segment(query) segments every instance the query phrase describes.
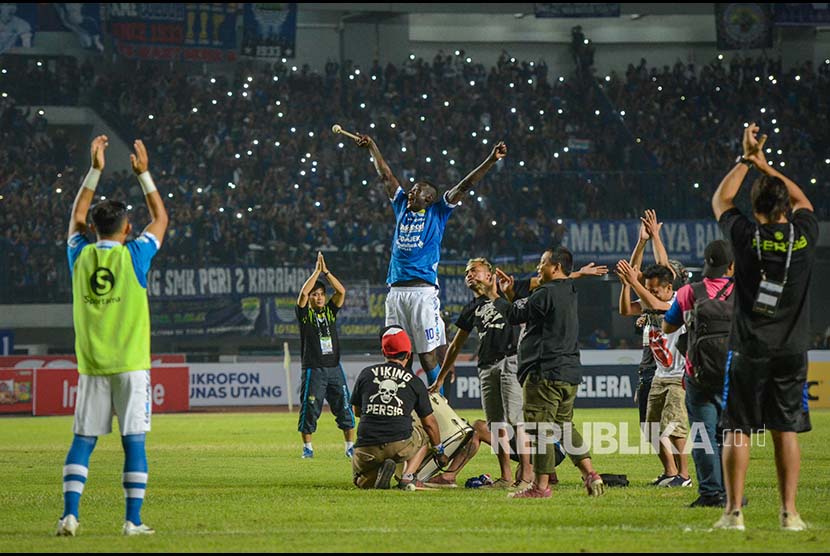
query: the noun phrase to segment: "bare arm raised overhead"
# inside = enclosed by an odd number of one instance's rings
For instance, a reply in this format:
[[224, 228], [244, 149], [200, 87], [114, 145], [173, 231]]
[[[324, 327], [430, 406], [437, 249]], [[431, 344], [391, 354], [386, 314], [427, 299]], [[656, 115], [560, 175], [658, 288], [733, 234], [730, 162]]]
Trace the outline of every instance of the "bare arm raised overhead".
[[68, 229], [67, 238], [71, 238], [76, 233], [84, 234], [87, 230], [86, 218], [105, 163], [105, 151], [108, 146], [108, 139], [106, 135], [100, 135], [93, 140], [90, 147], [91, 167], [80, 188], [73, 203], [72, 212]]
[[130, 155], [131, 166], [145, 194], [145, 198], [152, 221], [143, 230], [153, 235], [161, 246], [169, 221], [168, 216], [161, 195], [157, 190], [148, 170], [149, 163], [147, 151], [142, 141], [139, 139], [134, 142], [135, 153]]
[[503, 141], [499, 141], [493, 148], [487, 159], [471, 172], [447, 193], [447, 201], [452, 204], [455, 204], [462, 200], [464, 194], [483, 178], [496, 162], [507, 156], [507, 147]]
[[390, 199], [394, 198], [396, 192], [400, 185], [399, 181], [394, 175], [380, 152], [378, 147], [372, 138], [367, 135], [357, 135], [361, 138], [357, 142], [358, 146], [369, 150], [374, 166], [379, 177], [383, 183], [387, 195]]

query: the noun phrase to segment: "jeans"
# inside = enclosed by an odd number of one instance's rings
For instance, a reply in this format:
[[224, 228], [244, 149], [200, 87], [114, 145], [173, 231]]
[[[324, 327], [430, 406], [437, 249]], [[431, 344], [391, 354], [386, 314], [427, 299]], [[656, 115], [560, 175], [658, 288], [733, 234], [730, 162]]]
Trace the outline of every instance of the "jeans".
[[712, 393], [702, 388], [692, 379], [687, 374], [685, 378], [686, 390], [686, 404], [691, 430], [691, 440], [693, 444], [692, 457], [695, 464], [698, 483], [698, 491], [701, 496], [716, 496], [725, 494], [721, 461], [722, 443], [722, 435], [717, 426], [721, 416], [721, 395]]
[[646, 420], [646, 413], [648, 398], [655, 371], [654, 369], [643, 369], [642, 367], [638, 369], [639, 379], [637, 395], [639, 414], [639, 422], [643, 424]]

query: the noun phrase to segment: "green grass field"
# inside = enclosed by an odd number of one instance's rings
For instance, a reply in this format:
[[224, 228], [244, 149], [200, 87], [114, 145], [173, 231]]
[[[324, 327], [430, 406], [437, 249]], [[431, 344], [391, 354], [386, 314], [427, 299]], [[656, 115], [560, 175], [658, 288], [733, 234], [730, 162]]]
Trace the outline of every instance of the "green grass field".
[[[803, 458], [798, 507], [811, 528], [803, 533], [786, 533], [778, 530], [778, 506], [771, 438], [765, 447], [753, 448], [747, 487], [746, 532], [710, 531], [721, 510], [687, 507], [696, 497], [696, 489], [659, 489], [646, 484], [661, 472], [656, 455], [604, 455], [593, 458], [599, 472], [626, 473], [633, 486], [610, 490], [606, 496], [595, 500], [587, 497], [576, 470], [566, 460], [559, 469], [560, 482], [550, 500], [510, 500], [503, 491], [463, 489], [463, 479], [485, 472], [497, 473], [496, 459], [485, 448], [460, 474], [462, 489], [431, 491], [359, 491], [351, 486], [350, 464], [343, 455], [342, 438], [329, 414], [324, 414], [314, 439], [315, 459], [302, 461], [296, 415], [273, 413], [156, 415], [148, 439], [150, 479], [142, 518], [157, 530], [155, 537], [125, 538], [119, 534], [123, 520], [122, 453], [118, 436], [102, 437], [92, 458], [89, 477], [82, 503], [78, 538], [52, 537], [62, 506], [61, 468], [71, 439], [71, 418], [0, 418], [2, 486], [0, 490], [0, 552], [243, 552], [264, 551], [449, 552], [698, 551], [829, 551], [830, 540], [830, 411], [812, 413], [814, 431], [801, 437]], [[637, 446], [636, 409], [624, 410], [577, 410], [577, 424], [592, 421], [629, 422], [632, 444]], [[461, 412], [468, 419], [478, 418], [481, 412]]]

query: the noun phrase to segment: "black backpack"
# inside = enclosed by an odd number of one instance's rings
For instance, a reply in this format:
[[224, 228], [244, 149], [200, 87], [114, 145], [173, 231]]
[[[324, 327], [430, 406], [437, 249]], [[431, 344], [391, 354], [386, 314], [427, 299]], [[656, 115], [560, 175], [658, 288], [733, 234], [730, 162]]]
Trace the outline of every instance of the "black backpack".
[[709, 297], [705, 284], [701, 281], [691, 284], [695, 300], [687, 325], [689, 335], [687, 356], [691, 360], [695, 382], [701, 387], [711, 393], [722, 393], [728, 350], [728, 342], [734, 310], [734, 288], [727, 296], [726, 292], [732, 283], [731, 279], [713, 298]]

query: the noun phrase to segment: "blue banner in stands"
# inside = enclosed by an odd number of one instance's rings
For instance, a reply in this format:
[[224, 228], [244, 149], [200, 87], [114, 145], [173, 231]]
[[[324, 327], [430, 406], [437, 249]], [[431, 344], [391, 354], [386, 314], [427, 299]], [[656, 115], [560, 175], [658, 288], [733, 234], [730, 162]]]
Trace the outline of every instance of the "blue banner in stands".
[[200, 62], [225, 62], [236, 60], [236, 26], [238, 5], [218, 3], [114, 3], [109, 5], [109, 18], [110, 32], [115, 40], [118, 52], [128, 58], [154, 60]]
[[242, 55], [263, 58], [295, 58], [295, 50], [297, 14], [297, 3], [245, 3], [244, 8], [244, 24], [242, 48]]
[[620, 17], [620, 3], [534, 3], [535, 15], [539, 18], [573, 18], [596, 17]]
[[[612, 264], [622, 259], [628, 259], [638, 240], [640, 222], [636, 220], [608, 221], [592, 221], [564, 221], [566, 232], [562, 243], [573, 252], [575, 268], [592, 261], [601, 264]], [[661, 235], [670, 258], [679, 260], [687, 265], [697, 265], [702, 264], [704, 250], [709, 241], [723, 237], [715, 220], [695, 220], [693, 221], [666, 221], [662, 227]]]
[[0, 54], [12, 48], [17, 47], [31, 48], [34, 44], [34, 34], [37, 28], [37, 4], [15, 3], [1, 3], [0, 8]]
[[776, 3], [774, 9], [774, 20], [776, 25], [794, 25], [817, 26], [825, 26], [830, 25], [830, 4], [826, 3]]

